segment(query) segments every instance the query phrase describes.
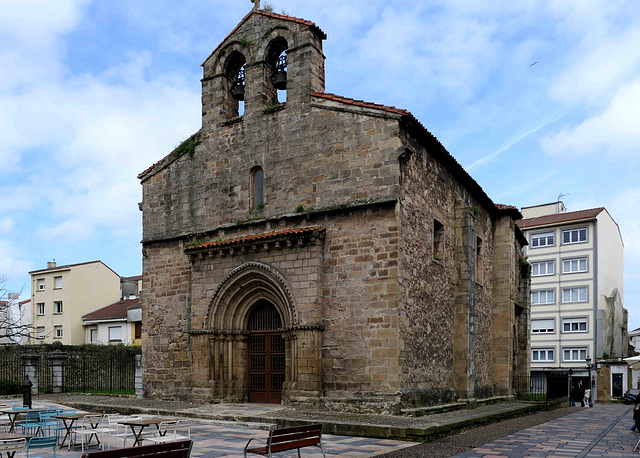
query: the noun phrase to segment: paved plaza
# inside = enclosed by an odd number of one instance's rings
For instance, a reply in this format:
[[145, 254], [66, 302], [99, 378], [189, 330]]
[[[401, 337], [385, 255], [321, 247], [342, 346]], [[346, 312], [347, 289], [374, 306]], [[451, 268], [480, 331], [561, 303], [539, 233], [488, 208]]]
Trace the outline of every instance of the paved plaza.
[[[245, 424], [238, 422], [228, 422], [194, 419], [194, 423], [191, 429], [192, 438], [194, 442], [191, 457], [196, 458], [221, 458], [242, 457], [244, 447], [251, 437], [255, 437], [263, 440], [268, 436], [267, 424]], [[323, 444], [326, 454], [330, 456], [369, 457], [375, 456], [415, 445], [414, 443], [389, 440], [332, 435], [323, 435]], [[82, 453], [79, 447], [70, 451], [65, 447], [56, 451], [56, 457], [81, 457]], [[310, 447], [302, 450], [302, 456], [312, 458], [321, 457], [320, 449]], [[65, 407], [58, 404], [47, 402], [35, 402], [33, 408], [43, 408], [60, 409]], [[45, 458], [53, 458], [53, 452], [38, 451], [38, 456]], [[279, 453], [277, 457], [297, 457], [297, 451], [287, 453]], [[15, 400], [7, 400], [0, 403], [11, 405], [21, 404]], [[95, 446], [89, 450], [97, 450]], [[130, 440], [128, 446], [132, 445]]]
[[576, 408], [576, 413], [530, 428], [457, 455], [458, 458], [530, 457], [638, 457], [638, 452], [631, 452], [639, 435], [630, 431], [632, 424], [632, 407], [619, 404], [597, 404], [592, 408]]
[[[632, 449], [639, 435], [630, 431], [632, 414], [632, 407], [619, 404], [599, 404], [590, 409], [577, 407], [575, 413], [559, 418], [488, 443], [455, 456], [462, 458], [525, 457], [633, 457], [639, 456]], [[244, 446], [251, 437], [265, 439], [268, 433], [269, 424], [260, 424], [199, 419], [194, 419], [192, 438], [194, 442], [192, 456], [196, 458], [221, 457], [241, 457]], [[395, 451], [399, 451], [417, 444], [409, 442], [326, 434], [322, 437], [327, 456], [362, 457], [372, 457]], [[80, 449], [68, 451], [66, 447], [56, 452], [59, 457], [81, 457]], [[315, 458], [321, 456], [319, 449], [307, 448], [301, 452], [304, 457]], [[59, 403], [37, 401], [33, 407], [52, 408], [63, 408]], [[297, 456], [296, 451], [277, 455], [284, 458]], [[41, 452], [38, 456], [52, 458], [54, 454]], [[12, 405], [18, 404], [19, 400], [14, 399], [3, 402]]]

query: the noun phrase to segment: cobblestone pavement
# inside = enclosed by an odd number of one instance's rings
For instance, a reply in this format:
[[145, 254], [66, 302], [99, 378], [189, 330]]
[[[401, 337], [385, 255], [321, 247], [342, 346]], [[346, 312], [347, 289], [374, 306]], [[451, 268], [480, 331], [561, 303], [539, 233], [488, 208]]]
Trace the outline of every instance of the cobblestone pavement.
[[637, 433], [633, 433], [629, 430], [632, 425], [632, 407], [619, 404], [597, 404], [592, 408], [581, 408], [575, 413], [526, 429], [455, 456], [459, 458], [536, 457], [638, 457], [638, 452], [631, 451], [639, 437]]
[[[268, 424], [244, 424], [236, 422], [229, 422], [195, 419], [191, 430], [192, 438], [194, 442], [191, 457], [196, 458], [221, 458], [242, 457], [244, 447], [250, 438], [256, 438], [264, 440], [268, 434]], [[363, 457], [370, 457], [412, 446], [415, 443], [380, 439], [330, 435], [323, 435], [323, 446], [327, 456]], [[82, 453], [79, 448], [68, 450], [66, 446], [56, 452], [56, 457], [81, 457]], [[305, 457], [314, 458], [321, 457], [320, 449], [312, 447], [303, 449], [302, 453]], [[60, 404], [39, 401], [34, 403], [33, 408], [64, 408]], [[54, 458], [53, 452], [38, 450], [38, 456], [44, 458]], [[14, 399], [0, 400], [0, 404], [17, 405], [22, 403]], [[297, 457], [297, 451], [289, 453], [280, 453], [277, 457]], [[96, 450], [97, 446], [93, 446], [90, 450]]]

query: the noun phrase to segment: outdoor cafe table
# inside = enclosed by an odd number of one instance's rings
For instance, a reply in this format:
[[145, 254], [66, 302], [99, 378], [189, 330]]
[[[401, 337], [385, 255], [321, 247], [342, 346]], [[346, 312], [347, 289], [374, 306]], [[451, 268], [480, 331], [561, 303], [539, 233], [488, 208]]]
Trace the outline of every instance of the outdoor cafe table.
[[[85, 413], [62, 414], [54, 417], [62, 421], [66, 431], [65, 435], [63, 439], [60, 444], [60, 448], [64, 447], [65, 440], [69, 438], [68, 449], [70, 449], [71, 443], [71, 433], [77, 420], [81, 419], [88, 415], [93, 415], [85, 412]], [[98, 425], [91, 425], [94, 429]]]
[[10, 427], [8, 432], [13, 433], [15, 429], [15, 423], [19, 414], [26, 413], [30, 411], [34, 411], [39, 412], [47, 409], [39, 408], [34, 409], [24, 408], [18, 408], [14, 409], [10, 408], [1, 409], [0, 412], [8, 415], [10, 422]]
[[[26, 434], [11, 433], [0, 433], [0, 442], [4, 441], [5, 440], [26, 439], [27, 441], [31, 438], [35, 436]], [[7, 454], [7, 458], [13, 458], [16, 452], [12, 452], [6, 452]]]
[[143, 440], [142, 434], [144, 430], [147, 426], [154, 425], [159, 429], [158, 425], [162, 422], [169, 420], [165, 418], [155, 417], [151, 418], [137, 419], [133, 419], [125, 420], [118, 422], [119, 424], [126, 425], [130, 427], [135, 439], [133, 447], [141, 445]]

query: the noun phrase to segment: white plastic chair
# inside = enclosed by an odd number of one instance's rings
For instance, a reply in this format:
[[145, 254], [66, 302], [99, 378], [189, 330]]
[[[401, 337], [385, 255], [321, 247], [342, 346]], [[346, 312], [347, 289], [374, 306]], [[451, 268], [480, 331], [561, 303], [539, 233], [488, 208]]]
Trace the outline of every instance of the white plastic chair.
[[176, 441], [178, 421], [176, 420], [170, 420], [168, 421], [162, 421], [158, 426], [154, 436], [150, 437], [146, 437], [145, 439], [155, 443], [159, 443], [170, 442]]
[[20, 452], [20, 457], [23, 458], [26, 445], [26, 441], [25, 437], [20, 439], [10, 439], [0, 440], [0, 456], [6, 453], [8, 457], [10, 453], [14, 453], [14, 458], [16, 452]]
[[87, 447], [89, 446], [93, 437], [95, 437], [99, 446], [100, 442], [101, 434], [100, 426], [103, 415], [87, 415], [82, 418], [80, 425], [80, 428], [73, 430], [74, 437], [80, 436], [82, 452], [84, 454], [85, 438], [87, 438], [86, 443]]
[[126, 442], [128, 438], [134, 438], [133, 433], [128, 425], [123, 425], [118, 422], [125, 420], [138, 420], [143, 418], [137, 415], [132, 416], [121, 416], [121, 418], [113, 417], [109, 417], [110, 428], [108, 441], [109, 449], [111, 446], [111, 438], [117, 438], [115, 439], [123, 438], [123, 443], [122, 447], [125, 448], [126, 446]]

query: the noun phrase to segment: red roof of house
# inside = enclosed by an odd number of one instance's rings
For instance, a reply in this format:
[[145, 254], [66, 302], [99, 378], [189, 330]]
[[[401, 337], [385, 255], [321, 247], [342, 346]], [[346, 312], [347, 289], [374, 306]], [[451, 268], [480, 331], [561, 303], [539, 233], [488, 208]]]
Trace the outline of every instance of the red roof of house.
[[598, 207], [598, 208], [555, 214], [523, 219], [516, 221], [517, 225], [522, 229], [561, 223], [594, 218], [606, 208], [603, 207]]
[[126, 319], [128, 309], [140, 307], [140, 301], [139, 297], [134, 299], [128, 299], [122, 300], [82, 316], [82, 320], [94, 320], [121, 319]]
[[29, 272], [29, 274], [31, 274], [43, 272], [69, 268], [84, 265], [96, 263], [101, 263], [115, 274], [119, 276], [115, 271], [101, 261], [99, 260], [95, 260], [97, 261], [92, 261], [67, 265], [58, 266], [44, 269], [37, 270]]

